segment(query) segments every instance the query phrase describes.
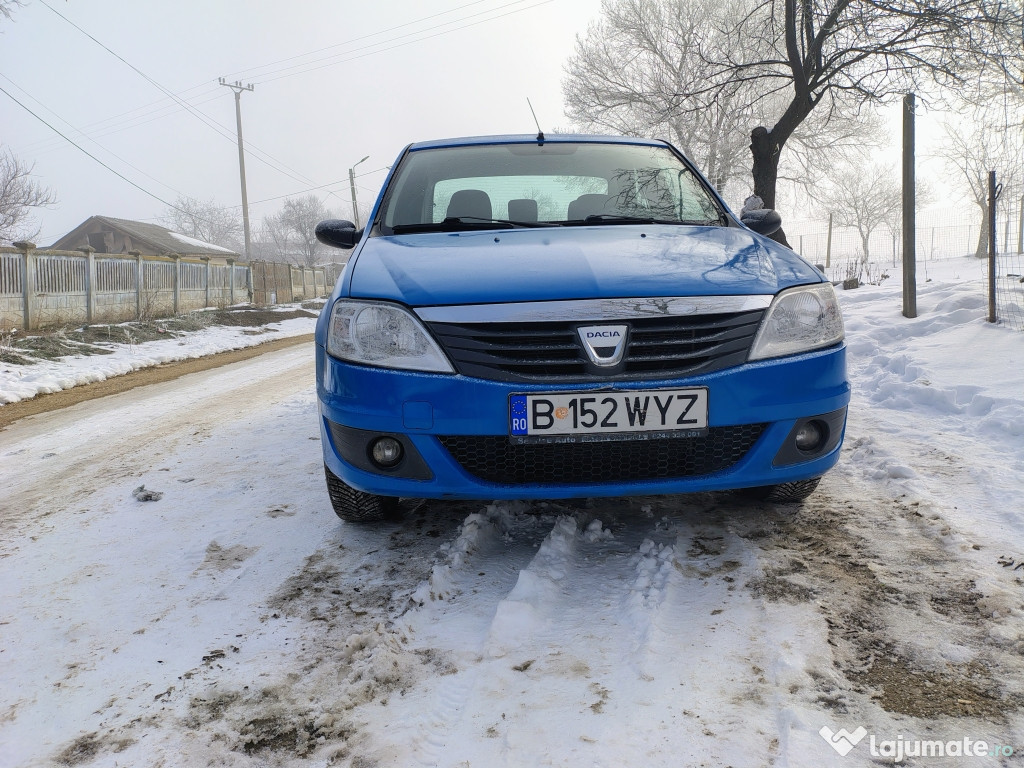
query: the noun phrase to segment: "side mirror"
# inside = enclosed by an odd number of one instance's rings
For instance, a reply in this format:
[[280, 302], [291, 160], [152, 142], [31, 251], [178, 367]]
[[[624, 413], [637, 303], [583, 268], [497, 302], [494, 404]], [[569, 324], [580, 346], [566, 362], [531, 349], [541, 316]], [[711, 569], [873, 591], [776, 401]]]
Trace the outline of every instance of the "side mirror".
[[781, 228], [782, 224], [782, 220], [780, 215], [777, 211], [770, 209], [747, 210], [741, 214], [741, 223], [757, 233], [766, 236], [770, 236]]
[[354, 223], [346, 220], [332, 219], [319, 222], [316, 227], [315, 234], [317, 240], [326, 245], [344, 249], [353, 249], [362, 236], [363, 230], [356, 230]]

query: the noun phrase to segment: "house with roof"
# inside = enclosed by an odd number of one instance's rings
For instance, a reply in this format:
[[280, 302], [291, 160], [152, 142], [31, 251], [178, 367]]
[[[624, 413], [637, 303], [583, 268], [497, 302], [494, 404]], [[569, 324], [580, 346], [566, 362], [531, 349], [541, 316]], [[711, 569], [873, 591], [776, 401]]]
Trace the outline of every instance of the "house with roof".
[[235, 251], [175, 232], [161, 225], [103, 216], [92, 216], [50, 246], [51, 250], [74, 250], [90, 246], [98, 254], [126, 254], [137, 252], [145, 256], [168, 256], [174, 254], [187, 258], [208, 258], [210, 262], [226, 264], [228, 260], [241, 260], [241, 255]]

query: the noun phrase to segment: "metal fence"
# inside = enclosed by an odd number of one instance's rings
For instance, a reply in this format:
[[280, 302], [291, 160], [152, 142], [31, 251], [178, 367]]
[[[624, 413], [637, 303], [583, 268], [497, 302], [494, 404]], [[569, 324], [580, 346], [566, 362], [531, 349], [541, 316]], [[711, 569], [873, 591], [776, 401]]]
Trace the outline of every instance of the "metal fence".
[[[812, 263], [823, 267], [827, 276], [835, 282], [855, 277], [864, 282], [872, 282], [885, 272], [897, 279], [902, 267], [902, 237], [883, 225], [874, 228], [866, 243], [855, 228], [833, 227], [830, 231], [826, 222], [813, 227], [796, 225], [786, 228], [787, 238], [794, 249]], [[918, 280], [927, 280], [929, 263], [936, 260], [963, 257], [978, 266], [979, 275], [984, 277], [984, 286], [979, 288], [987, 293], [989, 268], [987, 236], [982, 230], [980, 208], [964, 210], [932, 212], [930, 219], [948, 222], [916, 227], [917, 253], [916, 257]], [[1024, 218], [1012, 205], [998, 205], [997, 210], [996, 237], [998, 251], [995, 274], [995, 302], [998, 321], [1016, 330], [1024, 331]]]
[[[90, 252], [0, 248], [0, 331], [14, 328], [32, 330], [81, 323], [120, 322], [136, 319], [154, 319], [212, 307], [222, 307], [253, 300], [253, 273], [251, 264], [214, 263], [209, 260], [135, 255], [115, 256]], [[278, 300], [290, 302], [324, 296], [333, 286], [337, 270], [329, 281], [329, 268], [299, 268], [280, 264], [286, 272], [298, 271], [299, 280], [289, 279], [290, 290]]]

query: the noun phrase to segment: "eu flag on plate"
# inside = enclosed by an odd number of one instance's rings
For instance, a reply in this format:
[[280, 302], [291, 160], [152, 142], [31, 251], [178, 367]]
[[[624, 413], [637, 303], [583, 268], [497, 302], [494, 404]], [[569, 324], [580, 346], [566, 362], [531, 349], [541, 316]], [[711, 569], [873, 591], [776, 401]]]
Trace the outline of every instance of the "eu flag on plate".
[[510, 411], [510, 434], [517, 435], [524, 435], [528, 434], [527, 405], [527, 397], [524, 395], [513, 395], [509, 397]]

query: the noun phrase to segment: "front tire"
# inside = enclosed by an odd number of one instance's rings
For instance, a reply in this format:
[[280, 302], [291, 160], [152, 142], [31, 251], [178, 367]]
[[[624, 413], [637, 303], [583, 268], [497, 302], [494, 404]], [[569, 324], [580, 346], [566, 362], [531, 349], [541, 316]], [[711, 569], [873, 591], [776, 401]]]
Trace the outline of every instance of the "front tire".
[[333, 508], [337, 516], [343, 521], [362, 523], [376, 522], [397, 516], [398, 510], [398, 498], [375, 495], [356, 490], [332, 473], [325, 465], [325, 473], [328, 491]]
[[802, 502], [814, 492], [820, 483], [821, 477], [811, 479], [758, 487], [743, 489], [740, 492], [743, 496], [750, 499], [775, 503], [791, 503]]

